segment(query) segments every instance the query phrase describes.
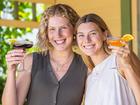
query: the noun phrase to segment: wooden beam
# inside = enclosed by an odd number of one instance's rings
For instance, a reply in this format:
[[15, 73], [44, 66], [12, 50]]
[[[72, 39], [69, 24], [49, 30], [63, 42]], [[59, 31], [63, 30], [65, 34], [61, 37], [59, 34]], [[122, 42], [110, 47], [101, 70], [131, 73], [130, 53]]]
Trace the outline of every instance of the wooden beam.
[[14, 27], [25, 28], [38, 28], [39, 24], [38, 22], [30, 21], [24, 21], [16, 20], [12, 20], [0, 19], [0, 26]]
[[55, 0], [15, 0], [13, 1], [26, 2], [37, 3], [50, 4], [55, 4]]

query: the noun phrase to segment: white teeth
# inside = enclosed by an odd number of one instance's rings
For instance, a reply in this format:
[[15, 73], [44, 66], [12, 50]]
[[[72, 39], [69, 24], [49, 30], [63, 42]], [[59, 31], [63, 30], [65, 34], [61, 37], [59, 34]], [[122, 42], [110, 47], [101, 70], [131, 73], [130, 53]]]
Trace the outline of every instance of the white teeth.
[[88, 49], [95, 47], [92, 45], [88, 45], [84, 46], [87, 50]]
[[65, 40], [56, 40], [56, 42], [55, 40], [56, 44], [60, 44], [64, 43]]

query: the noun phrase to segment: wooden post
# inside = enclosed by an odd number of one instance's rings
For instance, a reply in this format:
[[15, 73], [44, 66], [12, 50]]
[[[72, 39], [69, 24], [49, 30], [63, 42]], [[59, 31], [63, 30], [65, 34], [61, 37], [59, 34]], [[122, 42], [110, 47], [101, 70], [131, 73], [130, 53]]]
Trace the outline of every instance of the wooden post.
[[36, 16], [36, 3], [32, 3], [32, 19], [33, 21], [37, 21]]
[[18, 12], [19, 11], [18, 6], [18, 1], [14, 1], [14, 17], [17, 21], [19, 19]]

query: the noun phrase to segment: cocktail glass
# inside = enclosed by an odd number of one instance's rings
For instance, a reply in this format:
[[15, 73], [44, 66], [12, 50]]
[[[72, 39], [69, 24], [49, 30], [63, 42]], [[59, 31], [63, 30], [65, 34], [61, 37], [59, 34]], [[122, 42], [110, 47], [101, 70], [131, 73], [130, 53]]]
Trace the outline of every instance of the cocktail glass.
[[119, 37], [115, 36], [111, 36], [107, 38], [107, 41], [108, 45], [113, 46], [122, 47], [126, 45], [124, 44], [122, 39]]
[[[11, 38], [11, 43], [12, 41], [11, 45], [12, 44], [14, 49], [20, 49], [18, 48], [25, 50], [26, 52], [26, 49], [31, 48], [33, 46], [33, 42], [28, 40], [23, 39], [19, 40], [16, 40], [14, 39], [13, 43]], [[17, 71], [20, 71], [18, 72], [23, 71], [25, 70], [24, 65], [24, 59], [22, 65], [23, 63], [21, 71], [19, 68]], [[19, 64], [19, 66], [20, 66], [20, 65]]]

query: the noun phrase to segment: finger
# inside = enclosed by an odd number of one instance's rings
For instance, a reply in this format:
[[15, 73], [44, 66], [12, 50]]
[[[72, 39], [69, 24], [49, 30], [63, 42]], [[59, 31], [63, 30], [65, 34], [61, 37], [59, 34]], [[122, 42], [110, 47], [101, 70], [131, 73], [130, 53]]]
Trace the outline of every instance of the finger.
[[113, 46], [109, 46], [107, 47], [111, 50], [119, 50], [120, 48], [121, 47]]
[[9, 53], [15, 53], [18, 52], [16, 53], [20, 52], [18, 53], [22, 52], [26, 52], [22, 49], [15, 49], [8, 52]]
[[128, 48], [129, 50], [129, 44], [127, 44], [129, 43], [125, 44], [124, 48]]
[[21, 63], [21, 61], [13, 61], [8, 64], [10, 65], [17, 65]]
[[23, 61], [24, 58], [22, 57], [11, 57], [6, 59], [7, 62], [16, 61]]
[[123, 51], [119, 50], [112, 50], [113, 53], [115, 53], [120, 56], [124, 58], [127, 58], [129, 55], [129, 53], [124, 52], [124, 49]]
[[25, 53], [23, 52], [9, 52], [6, 56], [6, 57], [10, 57], [19, 56], [25, 56]]
[[17, 58], [21, 59], [19, 58], [24, 58], [25, 55], [23, 54], [9, 54], [7, 55], [6, 56], [6, 60], [11, 59], [19, 59]]
[[120, 55], [124, 53], [123, 52], [119, 50], [112, 50], [112, 53], [115, 53]]
[[[114, 52], [115, 51], [115, 52], [120, 52], [121, 51], [121, 52], [124, 52], [130, 54], [130, 50], [128, 46], [124, 47], [109, 46], [109, 47]], [[115, 50], [116, 50], [116, 51]]]
[[7, 53], [7, 55], [12, 56], [23, 56], [21, 55], [26, 53], [21, 49], [16, 49], [18, 50], [12, 50]]
[[118, 49], [119, 51], [130, 54], [130, 50], [126, 47], [120, 47], [120, 49]]

